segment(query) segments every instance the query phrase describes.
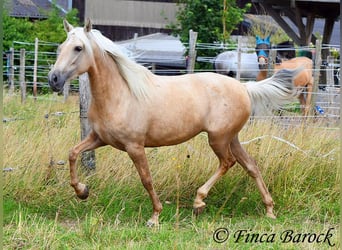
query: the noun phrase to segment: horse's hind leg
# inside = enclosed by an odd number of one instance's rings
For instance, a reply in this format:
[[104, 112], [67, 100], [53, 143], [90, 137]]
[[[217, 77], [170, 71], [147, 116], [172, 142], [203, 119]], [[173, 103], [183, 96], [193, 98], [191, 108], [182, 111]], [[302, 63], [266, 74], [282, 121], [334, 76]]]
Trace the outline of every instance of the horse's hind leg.
[[251, 177], [255, 179], [257, 186], [262, 197], [262, 199], [266, 207], [266, 216], [270, 217], [271, 218], [276, 218], [273, 212], [274, 203], [272, 198], [264, 182], [260, 171], [254, 159], [250, 156], [248, 154], [245, 150], [241, 145], [239, 141], [237, 135], [233, 140], [231, 144], [231, 149], [233, 154], [236, 158], [239, 163], [247, 172]]
[[92, 131], [91, 131], [87, 137], [78, 144], [71, 150], [69, 154], [70, 174], [71, 180], [70, 184], [74, 189], [77, 195], [80, 199], [85, 199], [89, 196], [89, 191], [87, 187], [83, 184], [79, 182], [77, 175], [76, 168], [76, 162], [77, 156], [81, 153], [85, 151], [92, 150], [105, 145], [98, 137], [96, 133]]
[[218, 136], [216, 139], [209, 135], [209, 143], [211, 147], [217, 156], [220, 163], [219, 167], [216, 171], [206, 183], [197, 190], [197, 194], [194, 203], [194, 213], [197, 215], [201, 213], [205, 207], [205, 202], [204, 204], [203, 199], [207, 197], [208, 193], [213, 186], [219, 178], [225, 174], [229, 168], [235, 164], [236, 160], [232, 154], [230, 149], [229, 142], [224, 136]]

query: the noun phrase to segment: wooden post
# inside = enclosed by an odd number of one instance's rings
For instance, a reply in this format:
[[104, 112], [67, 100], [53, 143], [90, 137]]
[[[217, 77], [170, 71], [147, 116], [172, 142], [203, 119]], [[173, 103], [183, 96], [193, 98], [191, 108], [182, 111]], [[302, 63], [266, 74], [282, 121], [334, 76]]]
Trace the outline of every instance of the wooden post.
[[334, 85], [334, 57], [332, 56], [327, 56], [327, 62], [326, 79], [327, 87], [333, 87]]
[[241, 49], [242, 38], [240, 35], [238, 38], [238, 42], [237, 53], [238, 51], [237, 58], [237, 71], [236, 78], [239, 82], [240, 81], [241, 69], [241, 52], [242, 54]]
[[[79, 76], [79, 84], [80, 106], [80, 116], [81, 136], [81, 140], [85, 139], [85, 138], [89, 133], [91, 129], [88, 119], [88, 111], [90, 104], [91, 100], [91, 96], [89, 80], [88, 75], [89, 74], [85, 73]], [[95, 169], [95, 152], [93, 149], [92, 151], [84, 152], [81, 154], [81, 158], [82, 166], [83, 166], [85, 170], [91, 170]]]
[[64, 102], [66, 102], [68, 98], [70, 89], [70, 81], [66, 81], [68, 82], [65, 82], [63, 90], [64, 100]]
[[38, 38], [35, 38], [35, 43], [34, 56], [34, 60], [33, 77], [33, 91], [34, 101], [38, 100], [37, 99], [37, 78], [38, 56], [38, 42], [39, 42]]
[[315, 65], [314, 69], [314, 73], [313, 76], [314, 78], [313, 91], [312, 99], [311, 108], [312, 106], [311, 110], [316, 110], [315, 108], [319, 84], [321, 61], [322, 63], [321, 54], [321, 41], [317, 39], [316, 42], [314, 65]]
[[193, 31], [194, 30], [190, 30], [189, 33], [189, 56], [188, 60], [187, 71], [188, 73], [192, 73], [194, 72], [196, 57], [196, 49], [195, 51], [197, 38], [198, 33]]
[[268, 66], [267, 64], [268, 69], [267, 74], [267, 78], [271, 77], [274, 73], [274, 65], [276, 62], [276, 55], [277, 53], [275, 49], [270, 49], [269, 51]]
[[14, 48], [10, 48], [10, 59], [9, 64], [10, 62], [9, 69], [9, 95], [12, 95], [14, 92]]
[[26, 90], [25, 73], [25, 49], [21, 49], [20, 52], [20, 80], [21, 98], [21, 102], [22, 104], [25, 103], [26, 97]]
[[332, 56], [327, 56], [327, 60], [326, 75], [326, 80], [328, 96], [329, 99], [328, 104], [329, 107], [328, 108], [330, 112], [332, 105], [334, 102], [334, 88], [333, 90], [334, 84], [334, 57]]

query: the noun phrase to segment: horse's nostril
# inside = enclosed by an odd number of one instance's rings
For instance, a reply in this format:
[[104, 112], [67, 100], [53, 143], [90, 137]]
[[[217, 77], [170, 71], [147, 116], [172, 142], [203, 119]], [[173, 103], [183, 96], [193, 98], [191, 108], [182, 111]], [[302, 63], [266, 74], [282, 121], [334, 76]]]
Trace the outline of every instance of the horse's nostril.
[[57, 76], [55, 75], [57, 74], [53, 74], [52, 79], [54, 83], [55, 81], [55, 84], [58, 80]]

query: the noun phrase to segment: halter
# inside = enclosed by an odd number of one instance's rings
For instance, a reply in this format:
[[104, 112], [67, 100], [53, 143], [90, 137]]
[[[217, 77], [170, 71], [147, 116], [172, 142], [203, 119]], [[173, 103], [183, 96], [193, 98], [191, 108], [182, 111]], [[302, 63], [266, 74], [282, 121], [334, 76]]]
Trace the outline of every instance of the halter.
[[267, 51], [263, 49], [259, 49], [257, 52], [258, 59], [260, 57], [265, 57], [263, 58], [267, 59], [269, 55], [268, 51]]
[[265, 62], [265, 64], [261, 64], [259, 63], [259, 67], [260, 69], [264, 69], [267, 67], [269, 55], [270, 43], [270, 38], [269, 36], [263, 39], [259, 38], [261, 37], [256, 36], [256, 52], [258, 59], [258, 63], [259, 61], [260, 63], [260, 59], [263, 58]]

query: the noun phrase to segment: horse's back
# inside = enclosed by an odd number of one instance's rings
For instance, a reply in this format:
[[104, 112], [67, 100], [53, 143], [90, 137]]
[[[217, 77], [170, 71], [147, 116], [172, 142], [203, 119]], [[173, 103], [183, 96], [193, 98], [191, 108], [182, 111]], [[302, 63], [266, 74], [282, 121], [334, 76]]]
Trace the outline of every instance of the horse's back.
[[313, 63], [311, 59], [306, 57], [297, 57], [289, 60], [282, 61], [282, 63], [278, 65], [275, 65], [275, 69], [276, 71], [280, 69], [294, 69], [299, 67], [303, 67], [306, 69], [302, 71], [296, 77], [294, 82], [296, 86], [305, 86], [309, 84], [313, 84], [312, 72], [313, 70]]
[[276, 67], [278, 66], [281, 68], [285, 68], [292, 69], [297, 68], [301, 66], [303, 66], [307, 69], [312, 69], [313, 64], [312, 60], [306, 57], [297, 57], [289, 60], [284, 60], [280, 65], [276, 65]]

